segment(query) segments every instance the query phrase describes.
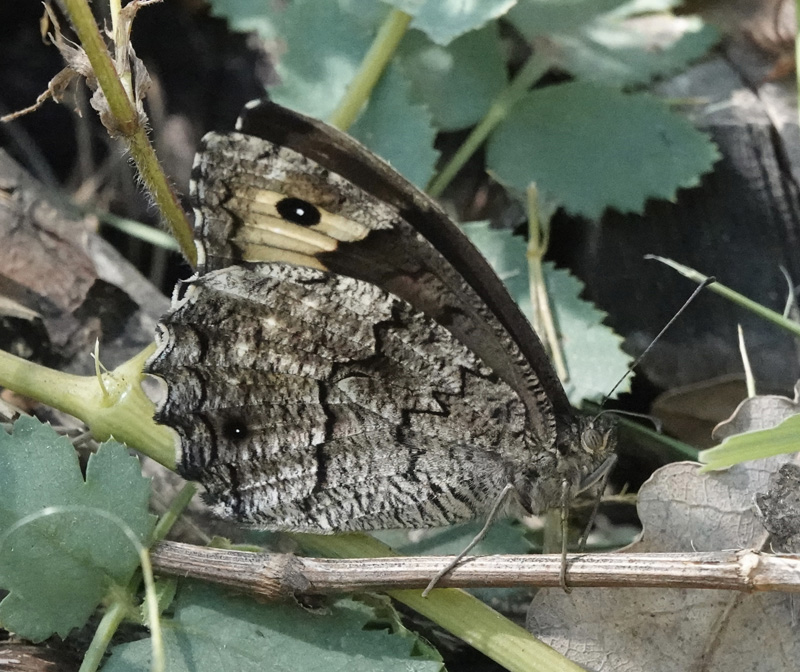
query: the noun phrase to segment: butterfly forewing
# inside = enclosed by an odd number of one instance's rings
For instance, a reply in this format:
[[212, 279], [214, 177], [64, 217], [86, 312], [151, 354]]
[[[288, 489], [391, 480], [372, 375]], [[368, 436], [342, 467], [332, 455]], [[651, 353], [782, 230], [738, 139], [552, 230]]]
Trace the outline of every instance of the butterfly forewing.
[[[537, 337], [487, 262], [435, 203], [353, 139], [321, 123], [269, 103], [247, 110], [239, 125], [244, 134], [207, 135], [196, 164], [195, 179], [200, 202], [198, 234], [205, 245], [209, 270], [243, 262], [284, 261], [328, 270], [375, 283], [407, 301], [451, 331], [515, 389], [527, 406], [532, 429], [543, 446], [552, 446], [556, 438], [556, 418], [571, 415], [571, 408]], [[273, 200], [277, 198], [306, 201], [323, 215], [318, 223], [289, 222], [264, 202]], [[326, 236], [332, 249], [309, 239], [326, 235], [331, 214], [341, 223], [333, 236]], [[257, 244], [266, 228], [272, 235], [266, 244]], [[279, 227], [286, 234], [276, 243], [274, 231]]]

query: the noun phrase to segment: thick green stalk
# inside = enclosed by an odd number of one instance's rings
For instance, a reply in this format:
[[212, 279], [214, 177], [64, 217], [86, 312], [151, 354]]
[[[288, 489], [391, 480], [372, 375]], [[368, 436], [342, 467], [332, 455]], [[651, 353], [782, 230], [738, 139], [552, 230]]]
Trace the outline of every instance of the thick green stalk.
[[154, 407], [141, 388], [142, 370], [145, 362], [155, 349], [154, 344], [114, 370], [95, 376], [79, 376], [58, 371], [33, 363], [0, 350], [0, 385], [32, 398], [77, 417], [86, 423], [95, 438], [102, 441], [113, 437], [171, 469], [175, 468], [175, 440], [171, 430], [153, 421]]
[[[770, 309], [718, 282], [714, 282], [706, 287], [711, 291], [719, 294], [762, 318], [775, 324], [785, 329], [794, 335], [800, 337], [800, 325], [777, 312]], [[691, 268], [669, 259], [654, 255], [647, 255], [646, 259], [655, 259], [674, 269], [686, 277], [698, 283], [702, 283], [710, 277]]]

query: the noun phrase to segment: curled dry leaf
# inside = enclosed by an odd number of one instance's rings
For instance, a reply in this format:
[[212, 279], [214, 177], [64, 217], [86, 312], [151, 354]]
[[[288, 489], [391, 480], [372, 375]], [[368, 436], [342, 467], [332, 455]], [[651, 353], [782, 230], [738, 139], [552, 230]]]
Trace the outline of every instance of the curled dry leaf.
[[661, 421], [667, 434], [698, 448], [708, 448], [716, 444], [712, 437], [712, 430], [723, 420], [729, 417], [737, 406], [747, 395], [746, 383], [743, 376], [737, 374], [717, 377], [669, 390], [658, 396], [651, 408], [651, 413]]
[[[50, 98], [57, 102], [62, 102], [69, 86], [82, 78], [93, 93], [89, 103], [98, 113], [102, 123], [113, 137], [122, 133], [95, 75], [94, 70], [84, 49], [64, 36], [57, 18], [50, 6], [45, 3], [45, 10], [53, 31], [46, 33], [67, 65], [51, 79], [46, 90], [38, 96], [36, 102], [29, 107], [1, 117], [0, 121], [7, 122], [34, 111]], [[121, 10], [116, 34], [112, 36], [115, 44], [115, 55], [112, 59], [117, 73], [121, 78], [129, 98], [135, 109], [139, 125], [144, 126], [147, 120], [143, 106], [143, 101], [152, 83], [143, 63], [136, 55], [130, 41], [132, 21], [139, 9], [144, 6], [162, 0], [134, 0]]]
[[721, 441], [731, 436], [776, 427], [789, 417], [800, 413], [800, 380], [795, 385], [795, 392], [794, 399], [777, 395], [762, 395], [746, 399], [741, 402], [729, 419], [716, 426], [711, 434], [716, 441]]
[[[528, 629], [565, 655], [592, 670], [618, 670], [655, 672], [681, 670], [738, 670], [781, 671], [794, 668], [800, 653], [791, 596], [781, 592], [746, 594], [720, 590], [678, 589], [577, 589], [568, 595], [555, 589], [539, 591], [528, 613]], [[657, 471], [640, 491], [638, 510], [644, 528], [640, 539], [626, 550], [632, 552], [690, 552], [763, 547], [768, 537], [753, 508], [753, 496], [768, 489], [769, 478], [788, 458], [781, 456], [735, 466], [724, 472], [700, 474], [698, 465], [689, 462], [671, 464]]]

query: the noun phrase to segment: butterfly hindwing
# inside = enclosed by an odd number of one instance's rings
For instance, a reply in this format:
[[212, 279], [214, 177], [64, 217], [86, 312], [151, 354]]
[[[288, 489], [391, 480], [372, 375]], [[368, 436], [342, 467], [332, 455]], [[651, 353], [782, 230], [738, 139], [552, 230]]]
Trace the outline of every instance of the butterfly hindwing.
[[218, 514], [266, 526], [309, 531], [436, 526], [485, 515], [503, 486], [526, 471], [553, 469], [553, 454], [533, 451], [533, 439], [527, 431], [525, 407], [515, 393], [449, 332], [401, 300], [370, 283], [307, 268], [275, 263], [248, 269], [236, 267], [206, 274], [192, 283], [184, 297], [162, 324], [162, 346], [149, 369], [166, 380], [168, 396], [156, 419], [177, 429], [184, 450], [180, 473], [203, 483]]

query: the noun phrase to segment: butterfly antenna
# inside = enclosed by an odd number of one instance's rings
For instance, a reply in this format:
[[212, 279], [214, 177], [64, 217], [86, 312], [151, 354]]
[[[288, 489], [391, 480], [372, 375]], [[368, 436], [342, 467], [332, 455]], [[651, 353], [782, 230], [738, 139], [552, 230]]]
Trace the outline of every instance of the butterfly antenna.
[[693, 301], [700, 292], [706, 287], [716, 281], [716, 277], [709, 277], [703, 280], [681, 307], [654, 338], [641, 354], [635, 360], [624, 374], [604, 397], [600, 406], [603, 407], [615, 391], [640, 363], [658, 341]]
[[595, 419], [598, 418], [604, 414], [610, 414], [637, 418], [649, 421], [653, 425], [656, 432], [660, 434], [663, 429], [663, 424], [660, 419], [650, 414], [618, 409], [603, 409], [595, 415]]

